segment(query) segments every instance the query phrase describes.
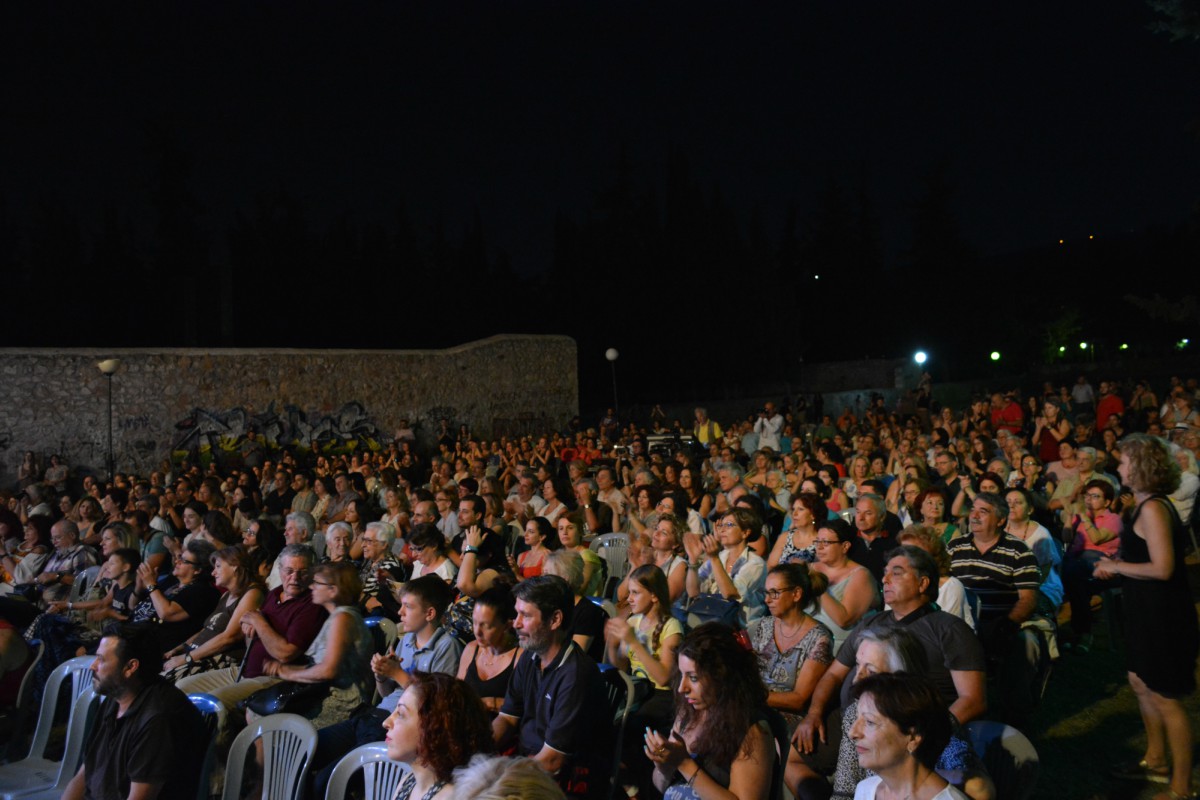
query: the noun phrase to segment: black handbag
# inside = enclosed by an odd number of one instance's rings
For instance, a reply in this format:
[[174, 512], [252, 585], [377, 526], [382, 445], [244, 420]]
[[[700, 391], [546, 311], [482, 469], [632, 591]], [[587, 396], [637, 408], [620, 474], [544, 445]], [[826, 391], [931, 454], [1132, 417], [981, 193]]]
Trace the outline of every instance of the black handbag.
[[258, 691], [248, 697], [238, 705], [243, 709], [247, 709], [260, 716], [266, 716], [278, 713], [292, 713], [305, 716], [319, 708], [331, 688], [331, 682], [307, 683], [283, 681]]

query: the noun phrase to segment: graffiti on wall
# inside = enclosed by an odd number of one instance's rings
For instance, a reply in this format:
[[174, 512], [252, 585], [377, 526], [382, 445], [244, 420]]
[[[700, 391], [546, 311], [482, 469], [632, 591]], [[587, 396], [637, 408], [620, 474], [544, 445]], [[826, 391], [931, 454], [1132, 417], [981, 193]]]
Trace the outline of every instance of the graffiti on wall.
[[336, 453], [379, 448], [379, 429], [360, 402], [348, 402], [331, 414], [310, 415], [295, 405], [288, 404], [277, 410], [274, 401], [265, 412], [251, 413], [241, 407], [220, 411], [196, 408], [186, 417], [175, 424], [177, 433], [171, 449], [177, 457], [190, 454], [195, 458], [203, 453], [230, 453], [245, 449], [248, 431], [252, 430], [268, 449], [294, 449]]

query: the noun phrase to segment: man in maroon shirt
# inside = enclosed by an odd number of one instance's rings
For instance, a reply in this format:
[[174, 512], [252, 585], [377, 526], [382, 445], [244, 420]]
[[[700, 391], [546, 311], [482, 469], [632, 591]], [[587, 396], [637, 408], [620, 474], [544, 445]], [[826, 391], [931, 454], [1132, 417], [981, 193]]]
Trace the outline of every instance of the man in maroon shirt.
[[207, 671], [180, 680], [176, 685], [185, 693], [207, 693], [213, 695], [232, 711], [240, 701], [261, 689], [279, 682], [278, 678], [263, 676], [262, 669], [264, 659], [269, 657], [284, 663], [290, 663], [302, 657], [319, 631], [328, 615], [324, 608], [311, 602], [310, 575], [315, 557], [313, 550], [306, 545], [294, 544], [284, 547], [279, 556], [282, 585], [268, 592], [261, 610], [247, 612], [242, 619], [242, 632], [251, 638], [240, 679], [238, 667]]

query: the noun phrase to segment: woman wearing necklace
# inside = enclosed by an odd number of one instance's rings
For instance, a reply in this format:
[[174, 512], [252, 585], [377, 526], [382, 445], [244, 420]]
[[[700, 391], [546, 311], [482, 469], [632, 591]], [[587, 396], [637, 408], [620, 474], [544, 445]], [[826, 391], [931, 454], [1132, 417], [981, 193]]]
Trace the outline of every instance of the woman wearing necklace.
[[760, 675], [769, 692], [768, 706], [779, 709], [787, 722], [790, 735], [794, 731], [809, 703], [813, 690], [833, 658], [833, 636], [827, 628], [804, 611], [814, 598], [823, 593], [827, 583], [824, 575], [810, 572], [807, 565], [802, 563], [787, 563], [771, 568], [766, 580], [766, 604], [770, 615], [750, 624], [749, 631], [751, 645], [758, 658]]
[[828, 519], [828, 512], [824, 502], [817, 495], [810, 493], [802, 493], [797, 495], [792, 502], [790, 526], [777, 540], [767, 560], [768, 567], [773, 568], [781, 563], [785, 564], [795, 561], [810, 563], [816, 560], [814, 541], [817, 533], [817, 524]]
[[515, 603], [510, 588], [503, 586], [484, 591], [473, 603], [472, 616], [474, 640], [467, 644], [460, 659], [458, 678], [466, 682], [480, 698], [490, 713], [497, 713], [502, 705], [516, 662], [522, 651], [518, 646], [512, 623], [515, 618]]
[[489, 716], [479, 699], [464, 682], [441, 673], [414, 672], [410, 683], [401, 696], [394, 711], [384, 722], [386, 747], [389, 759], [407, 763], [412, 771], [403, 777], [391, 800], [449, 800], [454, 797], [453, 773], [456, 768], [465, 766], [476, 753], [491, 753], [494, 749]]

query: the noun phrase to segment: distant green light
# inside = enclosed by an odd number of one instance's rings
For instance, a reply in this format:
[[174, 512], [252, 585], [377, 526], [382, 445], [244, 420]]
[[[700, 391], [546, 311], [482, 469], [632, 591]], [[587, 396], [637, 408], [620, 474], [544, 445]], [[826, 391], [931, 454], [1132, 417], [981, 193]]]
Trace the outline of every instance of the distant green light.
[[990, 354], [990, 358], [992, 361], [996, 361], [1000, 360], [1001, 354], [997, 351], [992, 351]]
[[1129, 346], [1127, 343], [1123, 343], [1119, 346], [1119, 350], [1125, 351], [1124, 350], [1129, 350]]
[[1061, 346], [1057, 349], [1060, 354], [1065, 353], [1065, 346]]
[[1088, 343], [1086, 342], [1080, 342], [1079, 346], [1081, 350], [1086, 350], [1088, 347]]

